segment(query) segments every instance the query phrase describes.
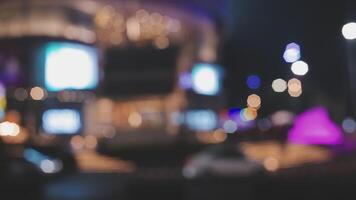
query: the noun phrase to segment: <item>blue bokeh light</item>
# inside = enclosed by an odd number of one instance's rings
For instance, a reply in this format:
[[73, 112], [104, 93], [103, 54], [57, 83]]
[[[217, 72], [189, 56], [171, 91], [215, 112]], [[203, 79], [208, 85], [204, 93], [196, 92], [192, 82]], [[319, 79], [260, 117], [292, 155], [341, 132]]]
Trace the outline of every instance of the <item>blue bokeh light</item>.
[[186, 123], [188, 127], [192, 130], [197, 131], [210, 131], [216, 128], [218, 124], [218, 117], [216, 113], [214, 111], [210, 110], [191, 110], [186, 113]]
[[247, 82], [246, 80], [247, 85], [249, 88], [254, 90], [258, 89], [261, 85], [261, 80], [259, 76], [257, 75], [251, 75], [247, 77]]

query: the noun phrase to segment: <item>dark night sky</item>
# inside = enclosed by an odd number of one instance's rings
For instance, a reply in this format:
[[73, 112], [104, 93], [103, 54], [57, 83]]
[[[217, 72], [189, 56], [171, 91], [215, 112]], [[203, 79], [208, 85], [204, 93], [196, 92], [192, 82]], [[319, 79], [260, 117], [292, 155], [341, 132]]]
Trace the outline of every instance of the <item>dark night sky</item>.
[[[230, 2], [231, 6], [231, 32], [223, 49], [222, 63], [227, 70], [226, 90], [230, 106], [244, 107], [247, 95], [253, 92], [248, 90], [245, 81], [248, 74], [257, 74], [261, 76], [263, 83], [263, 87], [255, 93], [262, 95], [264, 106], [263, 111], [267, 113], [280, 109], [290, 109], [298, 111], [310, 106], [322, 104], [328, 107], [331, 111], [335, 110], [336, 115], [343, 115], [349, 102], [349, 83], [347, 79], [347, 63], [345, 41], [341, 34], [341, 29], [344, 23], [352, 19], [347, 13], [351, 6], [344, 1], [298, 0], [272, 0], [268, 1], [260, 0], [240, 0]], [[301, 45], [302, 59], [309, 64], [309, 72], [306, 77], [301, 79], [303, 83], [303, 97], [297, 100], [290, 98], [286, 95], [279, 95], [272, 92], [271, 81], [279, 77], [287, 80], [293, 77], [290, 71], [290, 64], [285, 63], [281, 58], [285, 47], [289, 42], [296, 42]]]

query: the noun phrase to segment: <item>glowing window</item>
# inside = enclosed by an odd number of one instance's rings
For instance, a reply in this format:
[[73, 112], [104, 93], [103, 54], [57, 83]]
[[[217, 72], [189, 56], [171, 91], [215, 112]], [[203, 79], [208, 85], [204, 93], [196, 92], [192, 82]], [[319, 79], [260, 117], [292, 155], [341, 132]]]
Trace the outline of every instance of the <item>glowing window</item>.
[[220, 88], [220, 75], [219, 71], [216, 66], [209, 64], [198, 64], [193, 68], [192, 73], [192, 75], [193, 89], [196, 93], [204, 95], [215, 95], [219, 92]]
[[193, 130], [198, 131], [210, 131], [216, 128], [218, 124], [218, 118], [215, 112], [211, 110], [194, 110], [196, 111], [191, 111], [187, 112], [186, 117], [186, 122], [188, 127]]
[[52, 91], [58, 91], [66, 89], [93, 89], [97, 86], [98, 82], [98, 61], [97, 54], [94, 48], [89, 47], [84, 45], [77, 44], [63, 43], [50, 43], [47, 47], [46, 51], [45, 62], [45, 86], [47, 90]]
[[78, 111], [69, 109], [53, 109], [45, 111], [42, 117], [42, 126], [45, 132], [51, 134], [74, 134], [78, 133], [81, 128], [81, 124], [80, 115]]

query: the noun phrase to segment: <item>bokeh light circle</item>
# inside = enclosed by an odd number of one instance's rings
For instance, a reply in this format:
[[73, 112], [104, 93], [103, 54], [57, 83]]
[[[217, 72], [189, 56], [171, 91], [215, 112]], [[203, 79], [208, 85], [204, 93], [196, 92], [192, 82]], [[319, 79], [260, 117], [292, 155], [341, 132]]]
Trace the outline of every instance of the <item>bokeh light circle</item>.
[[242, 110], [241, 109], [240, 116], [241, 120], [244, 121], [252, 121], [256, 119], [257, 117], [257, 110], [253, 108], [249, 107], [246, 108]]
[[349, 40], [353, 40], [356, 39], [356, 24], [355, 22], [352, 22], [345, 24], [342, 29], [342, 33], [345, 39]]
[[303, 61], [296, 61], [298, 62], [295, 62], [291, 65], [291, 69], [293, 73], [294, 74], [299, 76], [303, 76], [307, 74], [309, 70], [309, 67], [307, 63]]
[[279, 93], [284, 92], [287, 88], [287, 82], [285, 80], [281, 79], [277, 79], [273, 81], [272, 84], [272, 88], [275, 92]]
[[247, 103], [248, 107], [250, 107], [255, 109], [259, 109], [261, 105], [261, 100], [260, 96], [259, 96], [255, 94], [251, 94], [253, 95], [249, 95], [247, 99]]
[[247, 79], [246, 83], [249, 88], [255, 90], [259, 88], [261, 84], [261, 80], [259, 76], [255, 75], [251, 75], [247, 77]]
[[283, 55], [284, 60], [288, 63], [292, 63], [297, 61], [301, 58], [300, 47], [298, 44], [294, 43], [291, 43], [287, 45], [285, 51]]

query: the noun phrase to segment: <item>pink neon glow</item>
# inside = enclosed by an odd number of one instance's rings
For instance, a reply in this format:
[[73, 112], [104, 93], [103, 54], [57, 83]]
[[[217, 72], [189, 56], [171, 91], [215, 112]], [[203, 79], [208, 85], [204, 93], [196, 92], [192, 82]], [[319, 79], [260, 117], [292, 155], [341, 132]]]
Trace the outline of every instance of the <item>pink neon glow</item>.
[[288, 140], [293, 143], [312, 145], [335, 145], [343, 143], [343, 138], [341, 130], [329, 117], [328, 113], [325, 108], [321, 107], [317, 107], [309, 110], [299, 115], [295, 120], [294, 125], [288, 134]]

